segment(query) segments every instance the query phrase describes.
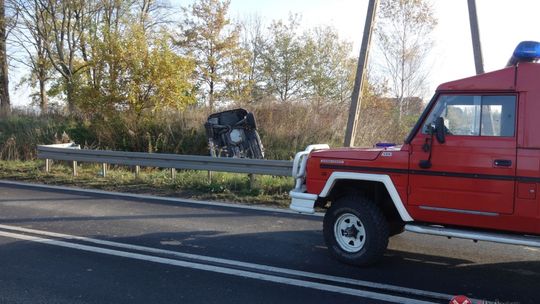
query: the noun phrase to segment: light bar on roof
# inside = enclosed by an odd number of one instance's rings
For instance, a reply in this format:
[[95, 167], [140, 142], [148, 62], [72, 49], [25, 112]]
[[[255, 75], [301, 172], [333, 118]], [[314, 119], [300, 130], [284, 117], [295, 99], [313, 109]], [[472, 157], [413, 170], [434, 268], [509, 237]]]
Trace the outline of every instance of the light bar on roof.
[[514, 66], [520, 62], [535, 62], [540, 59], [540, 42], [532, 41], [524, 41], [520, 42], [514, 51], [513, 54], [508, 63], [507, 66]]

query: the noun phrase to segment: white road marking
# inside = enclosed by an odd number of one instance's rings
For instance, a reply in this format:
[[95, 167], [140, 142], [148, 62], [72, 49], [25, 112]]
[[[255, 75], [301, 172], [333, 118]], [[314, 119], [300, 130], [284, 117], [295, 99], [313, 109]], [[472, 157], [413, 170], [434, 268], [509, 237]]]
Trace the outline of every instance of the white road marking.
[[254, 279], [276, 283], [314, 289], [324, 291], [343, 294], [365, 298], [396, 303], [423, 304], [434, 303], [402, 297], [384, 294], [375, 292], [359, 290], [332, 285], [282, 277], [223, 267], [183, 261], [153, 256], [110, 249], [67, 242], [39, 237], [29, 236], [27, 235], [0, 231], [0, 236], [51, 245], [79, 250], [138, 260], [181, 267], [218, 273]]
[[418, 296], [422, 296], [446, 300], [450, 300], [452, 295], [445, 294], [409, 288], [354, 279], [302, 271], [251, 263], [192, 254], [144, 246], [109, 241], [46, 231], [8, 225], [4, 225], [0, 224], [0, 229], [3, 229], [39, 235], [43, 236], [82, 241], [91, 243], [119, 248], [140, 251], [157, 254], [163, 254], [205, 262], [219, 263], [223, 265], [242, 267], [259, 271], [267, 271], [280, 274], [297, 276], [328, 281], [338, 283], [342, 283], [364, 287], [375, 288], [382, 290]]
[[[56, 190], [78, 192], [89, 194], [96, 194], [121, 197], [127, 198], [144, 199], [159, 201], [178, 203], [180, 204], [184, 203], [195, 205], [214, 206], [231, 208], [236, 209], [242, 209], [271, 212], [276, 213], [295, 214], [299, 215], [301, 213], [287, 209], [241, 205], [232, 203], [227, 203], [204, 201], [180, 198], [166, 197], [116, 192], [100, 190], [86, 189], [75, 187], [56, 186], [39, 184], [19, 182], [14, 181], [0, 180], [0, 184], [20, 186], [51, 190]], [[317, 213], [313, 214], [301, 214], [305, 216], [323, 217], [324, 213]]]

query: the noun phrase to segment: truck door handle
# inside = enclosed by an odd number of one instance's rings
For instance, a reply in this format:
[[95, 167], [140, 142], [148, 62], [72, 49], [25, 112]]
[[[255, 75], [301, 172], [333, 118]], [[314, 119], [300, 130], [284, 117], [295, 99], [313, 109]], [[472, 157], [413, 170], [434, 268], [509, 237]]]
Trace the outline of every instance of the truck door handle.
[[510, 160], [496, 159], [498, 160], [494, 160], [494, 166], [499, 167], [511, 167], [512, 165], [512, 161]]

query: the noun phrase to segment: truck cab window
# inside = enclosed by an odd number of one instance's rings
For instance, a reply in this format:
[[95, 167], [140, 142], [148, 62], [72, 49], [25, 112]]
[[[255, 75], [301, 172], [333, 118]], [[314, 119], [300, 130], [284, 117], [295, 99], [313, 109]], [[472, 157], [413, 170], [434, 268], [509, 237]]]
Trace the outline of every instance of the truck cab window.
[[443, 117], [448, 135], [467, 136], [514, 136], [515, 107], [516, 97], [513, 95], [441, 95], [425, 123], [422, 131], [425, 135], [429, 133], [429, 126], [439, 117]]

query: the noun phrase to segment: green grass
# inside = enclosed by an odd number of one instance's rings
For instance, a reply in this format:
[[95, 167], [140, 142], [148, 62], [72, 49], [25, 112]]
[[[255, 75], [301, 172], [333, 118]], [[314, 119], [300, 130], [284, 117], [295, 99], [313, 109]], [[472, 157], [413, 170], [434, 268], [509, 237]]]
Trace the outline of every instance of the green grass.
[[50, 174], [45, 172], [43, 159], [33, 161], [0, 161], [0, 179], [55, 185], [73, 186], [77, 187], [113, 191], [207, 200], [221, 201], [283, 207], [287, 207], [290, 201], [287, 193], [293, 186], [293, 178], [255, 175], [253, 187], [247, 174], [213, 172], [210, 180], [207, 171], [177, 171], [176, 178], [172, 179], [170, 169], [142, 168], [137, 178], [133, 169], [126, 167], [110, 167], [105, 178], [101, 176], [101, 165], [89, 164], [79, 164], [77, 177], [72, 176], [71, 164], [63, 162], [55, 162], [52, 166]]

